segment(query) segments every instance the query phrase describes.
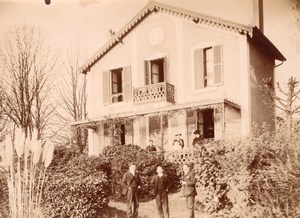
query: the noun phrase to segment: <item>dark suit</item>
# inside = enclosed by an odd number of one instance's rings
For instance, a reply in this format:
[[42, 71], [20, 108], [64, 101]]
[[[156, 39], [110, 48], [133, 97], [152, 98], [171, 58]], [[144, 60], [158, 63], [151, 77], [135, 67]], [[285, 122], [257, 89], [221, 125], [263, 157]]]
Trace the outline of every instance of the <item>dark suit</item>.
[[146, 151], [152, 152], [153, 151], [157, 151], [155, 146], [153, 145], [149, 145], [146, 147]]
[[190, 171], [188, 173], [183, 176], [183, 181], [187, 182], [186, 183], [183, 187], [183, 194], [186, 198], [186, 203], [189, 213], [188, 217], [190, 218], [194, 218], [194, 207], [195, 195], [197, 195], [196, 190], [195, 184], [196, 185], [195, 173], [194, 173]]
[[153, 189], [154, 191], [156, 202], [157, 209], [159, 217], [160, 218], [169, 218], [169, 212], [168, 197], [168, 193], [169, 183], [167, 175], [164, 174], [160, 177], [157, 175], [152, 178]]
[[130, 218], [136, 218], [138, 217], [139, 197], [139, 192], [138, 187], [141, 186], [141, 181], [139, 175], [136, 173], [134, 177], [128, 170], [123, 176], [121, 184], [122, 186], [122, 194], [127, 195], [127, 217]]

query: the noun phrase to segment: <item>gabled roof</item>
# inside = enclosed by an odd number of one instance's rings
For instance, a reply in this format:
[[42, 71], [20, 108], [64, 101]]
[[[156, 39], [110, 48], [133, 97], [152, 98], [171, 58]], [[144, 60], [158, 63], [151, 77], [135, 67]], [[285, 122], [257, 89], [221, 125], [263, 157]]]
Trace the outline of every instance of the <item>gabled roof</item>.
[[180, 8], [168, 5], [154, 1], [150, 1], [135, 17], [131, 20], [118, 32], [98, 51], [81, 67], [80, 72], [85, 74], [92, 66], [106, 54], [115, 46], [122, 41], [122, 39], [142, 21], [146, 18], [152, 13], [159, 12], [168, 14], [179, 17], [183, 19], [189, 20], [197, 24], [202, 24], [218, 28], [252, 37], [259, 37], [258, 41], [266, 44], [265, 48], [268, 49], [268, 53], [273, 55], [272, 56], [276, 59], [284, 61], [286, 60], [276, 47], [265, 37], [263, 33], [259, 33], [260, 31], [252, 27], [228, 21], [218, 18], [201, 14]]

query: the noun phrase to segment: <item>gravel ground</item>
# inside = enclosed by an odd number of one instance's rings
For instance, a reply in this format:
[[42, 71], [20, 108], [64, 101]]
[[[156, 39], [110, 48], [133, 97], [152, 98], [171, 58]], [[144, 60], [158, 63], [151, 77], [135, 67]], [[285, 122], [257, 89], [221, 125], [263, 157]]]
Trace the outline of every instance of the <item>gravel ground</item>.
[[[185, 201], [185, 198], [180, 194], [182, 193], [178, 193], [170, 195], [169, 196], [169, 200], [170, 218], [183, 218], [187, 217]], [[152, 201], [140, 203], [139, 212], [139, 218], [158, 218], [156, 207], [155, 200], [152, 200]], [[125, 212], [126, 212], [126, 204], [124, 203], [110, 201], [109, 206]], [[197, 211], [195, 211], [195, 218], [212, 218], [208, 215], [204, 214]], [[116, 218], [120, 218], [122, 217], [118, 217]]]

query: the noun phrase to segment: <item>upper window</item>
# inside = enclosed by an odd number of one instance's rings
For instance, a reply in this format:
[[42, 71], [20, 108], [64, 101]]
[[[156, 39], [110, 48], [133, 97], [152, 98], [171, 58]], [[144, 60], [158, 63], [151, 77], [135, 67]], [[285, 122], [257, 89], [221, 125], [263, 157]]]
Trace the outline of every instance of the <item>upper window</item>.
[[166, 62], [165, 58], [161, 58], [159, 59], [145, 61], [145, 85], [154, 84], [158, 83], [165, 82], [165, 66]]
[[222, 81], [222, 48], [219, 44], [219, 46], [208, 47], [200, 49], [198, 49], [194, 51], [194, 61], [195, 89], [199, 89], [215, 85], [216, 84], [220, 84]]
[[131, 100], [132, 95], [131, 74], [130, 67], [126, 67], [122, 68], [118, 68], [103, 72], [103, 99], [104, 105], [119, 102]]
[[123, 69], [121, 68], [110, 71], [112, 72], [111, 73], [111, 91], [112, 103], [117, 102], [123, 101], [123, 93], [122, 74]]

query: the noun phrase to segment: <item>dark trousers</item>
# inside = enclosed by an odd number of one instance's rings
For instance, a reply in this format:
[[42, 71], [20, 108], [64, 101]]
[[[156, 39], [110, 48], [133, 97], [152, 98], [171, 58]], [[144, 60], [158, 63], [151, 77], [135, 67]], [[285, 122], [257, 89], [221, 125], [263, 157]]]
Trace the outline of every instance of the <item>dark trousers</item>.
[[127, 217], [130, 218], [136, 218], [138, 217], [138, 213], [139, 203], [138, 191], [134, 189], [129, 189], [127, 193]]
[[166, 191], [162, 191], [164, 192], [158, 192], [155, 197], [156, 199], [156, 204], [159, 217], [160, 218], [170, 218], [169, 213], [168, 196]]
[[193, 196], [186, 196], [186, 204], [188, 211], [188, 218], [193, 218], [195, 217], [194, 212], [194, 206], [195, 196], [191, 195]]

